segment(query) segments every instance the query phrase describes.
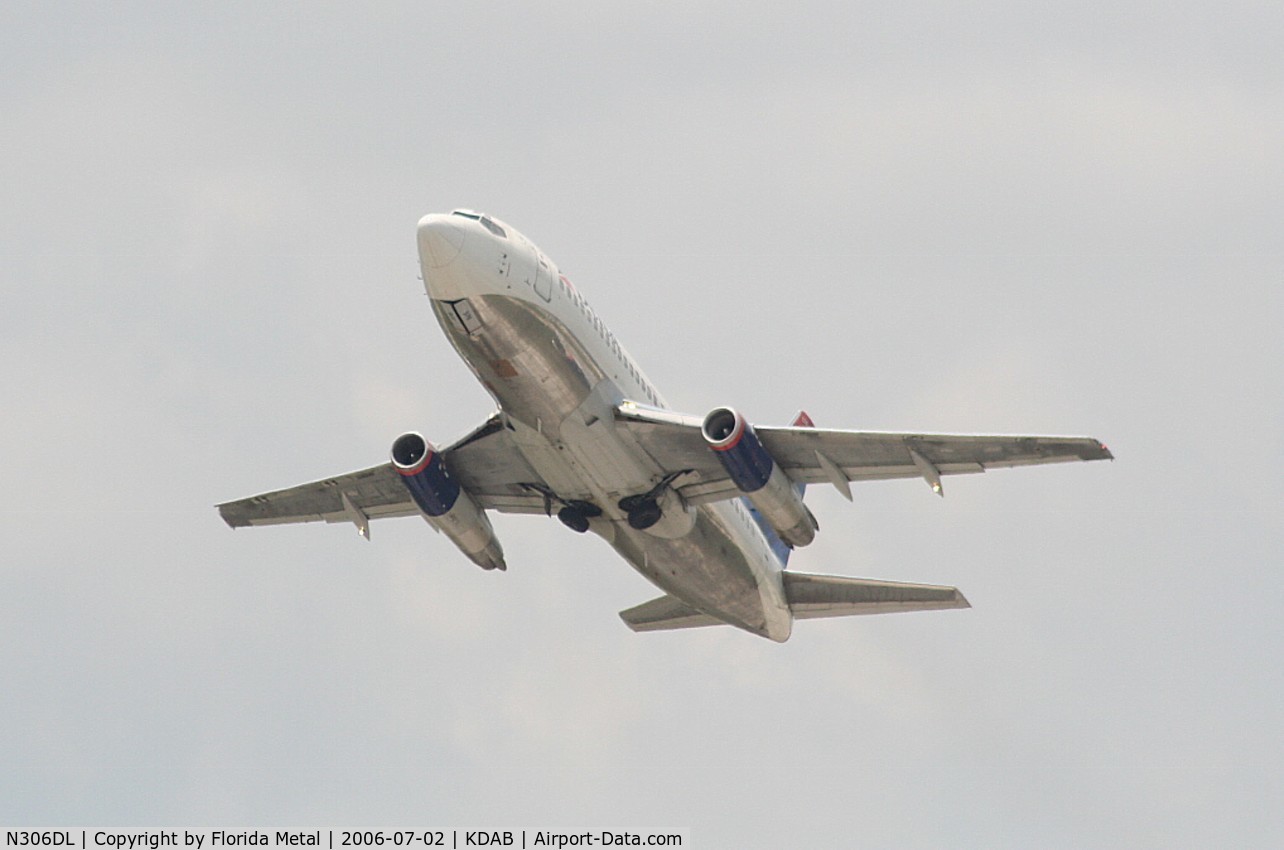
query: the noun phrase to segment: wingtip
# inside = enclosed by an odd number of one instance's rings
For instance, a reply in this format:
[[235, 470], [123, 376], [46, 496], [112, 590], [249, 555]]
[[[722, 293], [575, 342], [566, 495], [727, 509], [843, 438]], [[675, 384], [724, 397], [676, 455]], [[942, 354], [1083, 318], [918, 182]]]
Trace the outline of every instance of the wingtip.
[[234, 530], [238, 527], [226, 509], [230, 503], [223, 503], [214, 506], [219, 513], [220, 518], [223, 520], [228, 527]]

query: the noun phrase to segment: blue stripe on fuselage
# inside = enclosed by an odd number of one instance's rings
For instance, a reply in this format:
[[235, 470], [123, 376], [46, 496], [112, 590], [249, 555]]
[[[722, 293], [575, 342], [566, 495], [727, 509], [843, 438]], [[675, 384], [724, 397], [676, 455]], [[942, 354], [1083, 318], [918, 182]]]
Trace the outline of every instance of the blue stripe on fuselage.
[[[771, 526], [747, 498], [741, 497], [741, 502], [764, 535], [770, 548], [783, 566], [787, 565], [792, 549], [782, 540]], [[795, 484], [794, 486], [800, 498], [805, 494], [806, 484]]]
[[776, 556], [782, 566], [786, 565], [793, 549], [784, 543], [771, 526], [747, 498], [741, 497], [741, 502], [768, 542], [769, 547]]

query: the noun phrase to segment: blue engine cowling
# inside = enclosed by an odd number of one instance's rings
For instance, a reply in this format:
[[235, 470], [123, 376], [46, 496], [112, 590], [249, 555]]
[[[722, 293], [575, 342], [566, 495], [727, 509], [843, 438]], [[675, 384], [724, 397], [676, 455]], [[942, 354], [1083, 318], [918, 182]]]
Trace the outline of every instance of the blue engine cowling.
[[717, 408], [705, 417], [702, 427], [703, 436], [739, 489], [746, 493], [756, 492], [767, 484], [775, 467], [774, 461], [762, 446], [752, 426], [735, 410], [728, 408]]
[[427, 516], [436, 517], [444, 515], [455, 505], [460, 493], [460, 487], [445, 468], [440, 454], [418, 433], [410, 432], [399, 437], [392, 446], [391, 455], [392, 463], [417, 505]]
[[733, 481], [781, 539], [790, 547], [804, 546], [812, 542], [818, 527], [814, 517], [804, 503], [799, 489], [775, 462], [763, 446], [753, 428], [741, 414], [730, 408], [717, 408], [706, 416], [702, 425], [702, 435]]
[[451, 475], [442, 456], [418, 433], [411, 432], [402, 435], [394, 442], [391, 453], [392, 464], [413, 500], [429, 523], [442, 532], [472, 561], [485, 569], [506, 569], [502, 549], [484, 512], [469, 494]]

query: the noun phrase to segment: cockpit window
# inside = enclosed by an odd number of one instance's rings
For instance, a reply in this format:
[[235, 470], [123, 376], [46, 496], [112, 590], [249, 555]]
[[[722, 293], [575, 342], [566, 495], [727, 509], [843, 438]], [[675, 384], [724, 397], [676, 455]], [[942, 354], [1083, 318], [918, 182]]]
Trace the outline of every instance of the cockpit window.
[[469, 210], [457, 209], [452, 211], [451, 215], [461, 217], [477, 221], [490, 232], [495, 235], [502, 238], [507, 238], [507, 234], [503, 227], [492, 220], [489, 216]]

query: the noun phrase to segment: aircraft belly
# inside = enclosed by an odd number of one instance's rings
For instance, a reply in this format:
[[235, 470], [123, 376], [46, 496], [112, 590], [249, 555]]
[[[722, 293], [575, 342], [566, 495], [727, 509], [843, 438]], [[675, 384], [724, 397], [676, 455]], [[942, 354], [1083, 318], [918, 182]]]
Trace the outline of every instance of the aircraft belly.
[[611, 417], [607, 391], [600, 387], [571, 415], [563, 419], [560, 459], [570, 466], [594, 502], [604, 508], [605, 516], [589, 526], [612, 545], [636, 570], [666, 592], [710, 614], [755, 633], [775, 637], [788, 634], [789, 618], [782, 594], [775, 593], [767, 548], [755, 549], [756, 531], [734, 531], [734, 512], [729, 504], [696, 508], [694, 522], [688, 532], [676, 537], [632, 529], [618, 503], [622, 497], [645, 491], [664, 474], [651, 457], [624, 438]]
[[771, 568], [768, 555], [756, 552], [744, 539], [730, 530], [725, 516], [719, 516], [721, 506], [705, 506], [698, 510], [695, 526], [687, 536], [673, 540], [657, 538], [621, 523], [612, 545], [641, 574], [662, 590], [704, 612], [748, 631], [782, 641], [790, 635], [792, 618], [784, 598], [779, 571]]
[[476, 295], [455, 302], [433, 301], [433, 309], [452, 344], [507, 415], [554, 437], [562, 419], [577, 408], [604, 376], [589, 357], [552, 315], [521, 299], [499, 295]]
[[453, 302], [433, 301], [434, 310], [447, 336], [503, 410], [516, 445], [547, 487], [560, 498], [591, 501], [603, 510], [603, 516], [592, 520], [590, 528], [604, 538], [641, 574], [664, 591], [709, 614], [744, 629], [781, 641], [788, 637], [791, 622], [778, 571], [765, 543], [728, 502], [697, 507], [690, 532], [669, 538], [631, 528], [617, 502], [623, 497], [647, 491], [668, 472], [615, 425], [614, 410], [623, 397], [592, 357], [551, 313], [525, 299], [488, 293]]
[[574, 336], [548, 311], [519, 298], [491, 294], [471, 297], [460, 302], [433, 302], [438, 319], [453, 344], [504, 411], [519, 449], [552, 490], [562, 497], [592, 500], [606, 510], [623, 496], [647, 490], [662, 473], [652, 459], [628, 447], [614, 427], [613, 410], [623, 397]]

